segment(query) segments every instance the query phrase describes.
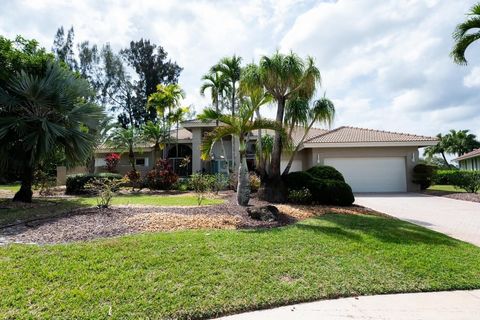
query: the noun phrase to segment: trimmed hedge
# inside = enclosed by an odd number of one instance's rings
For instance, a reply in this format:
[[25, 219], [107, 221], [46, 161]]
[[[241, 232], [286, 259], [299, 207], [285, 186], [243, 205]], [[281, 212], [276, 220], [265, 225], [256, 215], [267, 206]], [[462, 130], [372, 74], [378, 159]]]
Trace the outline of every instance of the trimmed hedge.
[[307, 173], [311, 174], [314, 178], [319, 179], [324, 179], [335, 180], [343, 182], [345, 182], [345, 180], [342, 174], [334, 168], [330, 166], [323, 166], [319, 165], [311, 168], [307, 170]]
[[465, 189], [467, 192], [474, 193], [478, 192], [480, 189], [480, 171], [452, 170], [439, 170], [434, 174], [433, 179], [434, 184], [447, 185], [452, 185], [458, 188]]
[[[331, 179], [319, 179], [315, 177], [307, 171], [303, 171], [299, 172], [293, 172], [284, 177], [284, 180], [287, 186], [290, 191], [294, 190], [297, 191], [304, 190], [305, 188], [309, 190], [311, 195], [311, 203], [347, 206], [351, 205], [354, 201], [354, 196], [351, 187], [346, 183], [344, 181]], [[332, 169], [336, 171], [343, 180], [343, 176], [333, 168], [330, 167], [322, 172], [333, 172]], [[339, 178], [339, 176], [334, 173], [333, 176]], [[321, 169], [316, 172], [321, 171]]]
[[113, 173], [101, 173], [99, 174], [79, 174], [71, 175], [67, 176], [66, 183], [66, 194], [72, 195], [83, 194], [90, 192], [85, 187], [85, 185], [93, 181], [95, 178], [100, 179], [123, 179], [122, 175]]

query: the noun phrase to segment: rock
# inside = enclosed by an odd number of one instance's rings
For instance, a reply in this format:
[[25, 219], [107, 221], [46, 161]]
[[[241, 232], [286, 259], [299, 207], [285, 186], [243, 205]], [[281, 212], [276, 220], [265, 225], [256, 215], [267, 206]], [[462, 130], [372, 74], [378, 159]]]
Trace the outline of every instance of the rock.
[[276, 207], [271, 205], [266, 205], [268, 206], [247, 208], [246, 210], [249, 216], [250, 217], [255, 220], [264, 221], [269, 221], [269, 222], [278, 220], [279, 212], [279, 211]]

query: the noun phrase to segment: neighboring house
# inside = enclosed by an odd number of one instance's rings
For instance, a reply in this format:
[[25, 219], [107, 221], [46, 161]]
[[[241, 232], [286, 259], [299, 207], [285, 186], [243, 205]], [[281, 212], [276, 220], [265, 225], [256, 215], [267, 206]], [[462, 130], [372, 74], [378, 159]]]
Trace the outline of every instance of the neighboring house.
[[[415, 191], [419, 190], [418, 185], [412, 183], [412, 171], [419, 158], [418, 148], [437, 144], [437, 138], [401, 133], [342, 126], [332, 130], [312, 128], [295, 158], [290, 171], [299, 171], [307, 169], [318, 164], [333, 166], [342, 173], [355, 192], [396, 192]], [[220, 142], [216, 143], [208, 160], [201, 160], [201, 142], [204, 135], [216, 127], [216, 122], [203, 122], [199, 120], [192, 120], [182, 123], [182, 127], [179, 131], [179, 156], [176, 157], [175, 143], [167, 146], [168, 158], [179, 175], [188, 175], [194, 172], [205, 172], [212, 173], [221, 172], [228, 173], [228, 165], [232, 160], [231, 139], [227, 138], [223, 139], [223, 148]], [[153, 167], [153, 147], [145, 145], [136, 150], [136, 158], [137, 170], [145, 173]], [[102, 147], [96, 150], [95, 171], [101, 172], [105, 171], [104, 159], [106, 154], [117, 150]], [[247, 149], [247, 160], [250, 170], [255, 169], [255, 145], [257, 138], [256, 133], [252, 133]], [[121, 174], [130, 171], [128, 156], [125, 152], [122, 156], [118, 169]], [[303, 135], [303, 128], [296, 128], [292, 134], [293, 143], [297, 144]], [[191, 160], [188, 168], [179, 167], [180, 160], [188, 156]], [[285, 153], [282, 157], [281, 164], [282, 172], [288, 162], [289, 154]], [[176, 131], [172, 131], [172, 138], [176, 138]], [[235, 156], [238, 165], [238, 151]], [[236, 146], [238, 150], [238, 140]]]
[[462, 170], [469, 170], [480, 171], [480, 149], [476, 149], [459, 157], [453, 160], [458, 162], [459, 164], [459, 168]]

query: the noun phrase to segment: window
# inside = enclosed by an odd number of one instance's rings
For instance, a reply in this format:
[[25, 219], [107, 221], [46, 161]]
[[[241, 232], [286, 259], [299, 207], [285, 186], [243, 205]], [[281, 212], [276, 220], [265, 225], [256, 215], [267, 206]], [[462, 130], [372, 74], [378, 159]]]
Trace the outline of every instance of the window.
[[148, 166], [148, 158], [136, 158], [135, 160], [135, 164], [138, 166]]

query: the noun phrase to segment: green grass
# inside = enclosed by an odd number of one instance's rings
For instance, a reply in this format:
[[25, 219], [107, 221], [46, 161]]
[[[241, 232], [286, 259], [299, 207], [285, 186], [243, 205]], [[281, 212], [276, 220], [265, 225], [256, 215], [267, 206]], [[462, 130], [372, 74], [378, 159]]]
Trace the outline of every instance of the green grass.
[[83, 243], [44, 246], [12, 245], [0, 249], [0, 315], [8, 319], [37, 318], [104, 319], [149, 318], [201, 318], [304, 301], [355, 295], [480, 288], [480, 248], [400, 220], [369, 216], [330, 215], [309, 219], [287, 227], [263, 230], [189, 231], [135, 235]]
[[0, 185], [0, 190], [4, 190], [8, 191], [17, 192], [20, 188], [20, 184], [9, 184], [5, 185]]
[[[198, 205], [196, 196], [190, 195], [152, 195], [133, 194], [127, 195], [117, 196], [113, 198], [112, 205], [141, 205], [164, 206], [194, 206]], [[205, 199], [202, 203], [202, 205], [207, 205], [220, 204], [225, 201], [221, 199]], [[91, 205], [96, 205], [97, 203], [96, 198], [88, 197], [81, 198], [81, 203]]]
[[466, 191], [466, 190], [459, 188], [455, 188], [454, 186], [450, 185], [434, 185], [430, 187], [426, 190], [439, 191], [453, 192], [460, 193], [465, 193]]

